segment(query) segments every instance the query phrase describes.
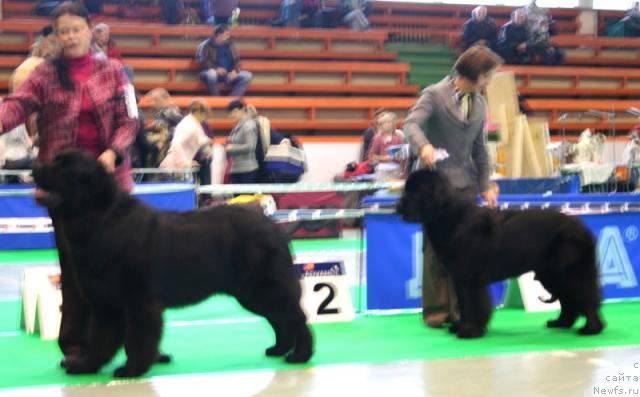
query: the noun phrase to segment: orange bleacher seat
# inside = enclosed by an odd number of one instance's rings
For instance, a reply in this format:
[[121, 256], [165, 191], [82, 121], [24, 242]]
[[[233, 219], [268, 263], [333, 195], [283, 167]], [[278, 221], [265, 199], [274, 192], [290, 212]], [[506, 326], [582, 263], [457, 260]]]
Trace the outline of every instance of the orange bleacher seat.
[[[420, 87], [413, 85], [406, 85], [409, 65], [402, 63], [291, 61], [286, 62], [255, 60], [243, 60], [240, 67], [254, 73], [254, 81], [248, 86], [248, 92], [323, 93], [333, 94], [348, 93], [398, 95], [411, 95], [416, 93]], [[199, 65], [192, 59], [125, 58], [124, 63], [132, 67], [135, 72], [134, 83], [136, 88], [144, 91], [159, 87], [163, 87], [170, 91], [197, 91], [206, 92], [206, 87], [198, 78]], [[0, 70], [8, 75], [22, 62], [23, 58], [15, 56], [0, 57]], [[0, 84], [0, 88], [6, 88], [6, 84]]]
[[[529, 99], [523, 102], [524, 108], [531, 112], [531, 116], [539, 116], [548, 118], [549, 122], [549, 127], [554, 130], [558, 130], [565, 128], [569, 131], [579, 131], [589, 128], [600, 130], [609, 130], [626, 131], [638, 124], [636, 117], [626, 112], [632, 107], [640, 108], [640, 100], [595, 100], [543, 99]], [[616, 118], [604, 118], [587, 113], [591, 110], [598, 110], [604, 112], [615, 112]], [[559, 121], [558, 118], [565, 113], [569, 114], [565, 121]]]
[[[384, 51], [384, 43], [387, 37], [387, 32], [383, 30], [373, 30], [366, 32], [355, 32], [343, 29], [325, 30], [304, 30], [285, 28], [276, 28], [255, 26], [232, 28], [232, 34], [243, 58], [312, 59], [377, 60], [394, 60], [398, 54]], [[121, 22], [109, 22], [111, 33], [123, 55], [193, 57], [197, 45], [211, 34], [211, 27], [203, 25], [197, 26], [170, 26], [152, 23], [129, 23]], [[15, 53], [26, 53], [36, 34], [49, 22], [45, 19], [31, 19], [18, 21], [8, 20], [0, 21], [0, 30], [3, 34], [0, 38], [0, 51]]]
[[574, 96], [623, 96], [640, 95], [640, 70], [627, 68], [623, 69], [609, 68], [561, 66], [524, 66], [504, 65], [500, 71], [510, 71], [515, 74], [518, 85], [518, 90], [521, 94], [529, 96], [563, 96], [567, 97]]
[[553, 43], [567, 52], [566, 63], [574, 65], [583, 65], [636, 66], [640, 60], [640, 38], [628, 38], [598, 37], [582, 35], [560, 35], [551, 38]]
[[[248, 88], [248, 92], [328, 93], [332, 94], [347, 93], [361, 93], [395, 95], [415, 94], [420, 87], [413, 85], [406, 85], [409, 64], [397, 63], [290, 61], [285, 62], [254, 60], [244, 60], [241, 64], [242, 69], [250, 71], [254, 74], [254, 79]], [[157, 59], [126, 59], [125, 63], [131, 66], [135, 72], [135, 84], [137, 88], [145, 90], [161, 86], [171, 91], [184, 91], [205, 90], [205, 85], [198, 80], [197, 75], [199, 67], [195, 61], [189, 60]], [[151, 78], [141, 79], [145, 72], [151, 72]], [[158, 77], [158, 70], [164, 75]]]

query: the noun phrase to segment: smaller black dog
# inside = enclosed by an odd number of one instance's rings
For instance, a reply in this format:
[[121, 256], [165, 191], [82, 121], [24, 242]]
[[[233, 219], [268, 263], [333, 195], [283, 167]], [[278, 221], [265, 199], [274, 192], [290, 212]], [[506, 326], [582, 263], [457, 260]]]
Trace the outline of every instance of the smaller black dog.
[[596, 257], [595, 243], [592, 235], [579, 219], [555, 211], [533, 209], [520, 211], [514, 210], [501, 211], [479, 207], [458, 196], [449, 181], [438, 171], [424, 169], [412, 173], [406, 182], [404, 192], [398, 204], [397, 210], [404, 220], [421, 222], [439, 260], [453, 279], [459, 302], [461, 318], [459, 323], [453, 324], [450, 330], [461, 338], [473, 338], [485, 335], [492, 309], [488, 287], [489, 283], [518, 276], [533, 270], [537, 278], [561, 305], [560, 318], [546, 322], [548, 327], [571, 328], [580, 314], [586, 317], [586, 323], [578, 332], [583, 335], [600, 333], [604, 326], [599, 314], [601, 298]]
[[235, 297], [243, 307], [267, 319], [275, 333], [275, 343], [264, 352], [270, 356], [285, 356], [286, 361], [292, 363], [306, 363], [313, 355], [313, 338], [300, 304], [301, 288], [288, 246], [288, 238], [274, 222], [258, 211], [236, 206], [222, 206], [206, 210], [180, 213], [156, 210], [119, 189], [114, 178], [95, 158], [79, 150], [69, 150], [58, 155], [52, 163], [34, 168], [37, 201], [59, 216], [62, 227], [55, 233], [63, 233], [69, 245], [71, 260], [63, 277], [73, 277], [91, 309], [89, 340], [86, 354], [65, 364], [67, 374], [94, 373], [111, 360], [119, 348], [124, 345], [127, 356], [126, 364], [115, 371], [117, 377], [142, 376], [158, 359], [158, 349], [163, 327], [163, 309], [170, 307], [182, 307], [197, 303], [215, 294], [227, 294]]

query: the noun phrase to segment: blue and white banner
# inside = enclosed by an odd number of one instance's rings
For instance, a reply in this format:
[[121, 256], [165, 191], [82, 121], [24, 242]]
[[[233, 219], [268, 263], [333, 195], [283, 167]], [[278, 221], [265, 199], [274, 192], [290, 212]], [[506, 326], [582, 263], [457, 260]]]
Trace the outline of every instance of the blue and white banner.
[[600, 215], [584, 215], [580, 218], [586, 223], [597, 239], [597, 249], [601, 283], [605, 299], [632, 298], [640, 298], [640, 288], [638, 282], [640, 275], [640, 213], [635, 212], [631, 213], [624, 213]]
[[[365, 220], [367, 235], [367, 310], [386, 310], [416, 308], [421, 307], [422, 271], [422, 236], [420, 225], [405, 223], [396, 215], [366, 215]], [[598, 256], [604, 299], [640, 298], [640, 288], [638, 283], [640, 275], [640, 213], [636, 212], [620, 213], [598, 214], [580, 216], [597, 239]], [[495, 304], [501, 304], [504, 298], [504, 283], [492, 285], [492, 292]]]
[[[46, 249], [55, 247], [51, 224], [46, 209], [37, 205], [33, 197], [33, 186], [23, 185], [6, 185], [0, 188], [0, 250], [25, 249]], [[178, 211], [194, 210], [196, 201], [195, 194], [195, 186], [186, 184], [143, 184], [135, 186], [134, 195], [151, 206], [160, 209]]]

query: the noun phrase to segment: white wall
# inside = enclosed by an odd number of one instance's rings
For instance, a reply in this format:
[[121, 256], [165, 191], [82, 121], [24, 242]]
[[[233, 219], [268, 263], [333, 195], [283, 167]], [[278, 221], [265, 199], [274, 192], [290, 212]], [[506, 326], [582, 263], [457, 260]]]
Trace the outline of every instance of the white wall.
[[361, 143], [303, 143], [308, 163], [308, 172], [304, 174], [301, 181], [309, 183], [323, 183], [332, 182], [335, 175], [344, 172], [346, 166], [349, 162], [358, 161], [360, 153]]

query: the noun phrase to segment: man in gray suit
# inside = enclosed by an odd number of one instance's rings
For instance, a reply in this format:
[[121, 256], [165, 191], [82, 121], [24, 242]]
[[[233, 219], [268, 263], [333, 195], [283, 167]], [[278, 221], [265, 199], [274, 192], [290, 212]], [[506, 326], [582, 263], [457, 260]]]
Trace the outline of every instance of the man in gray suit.
[[[445, 77], [442, 81], [426, 88], [417, 102], [410, 111], [404, 123], [404, 133], [408, 138], [412, 151], [419, 158], [418, 167], [435, 167], [443, 172], [460, 194], [475, 202], [475, 198], [478, 192], [490, 207], [495, 207], [497, 203], [496, 192], [489, 187], [490, 166], [484, 130], [486, 119], [486, 105], [482, 93], [490, 82], [495, 71], [501, 64], [501, 58], [486, 47], [474, 46], [461, 54], [454, 66], [454, 75]], [[426, 325], [432, 327], [442, 327], [444, 323], [454, 321], [459, 317], [455, 292], [450, 279], [436, 259], [425, 235], [424, 244], [423, 292], [423, 318]], [[445, 149], [450, 156], [444, 160], [437, 161], [437, 149]]]

